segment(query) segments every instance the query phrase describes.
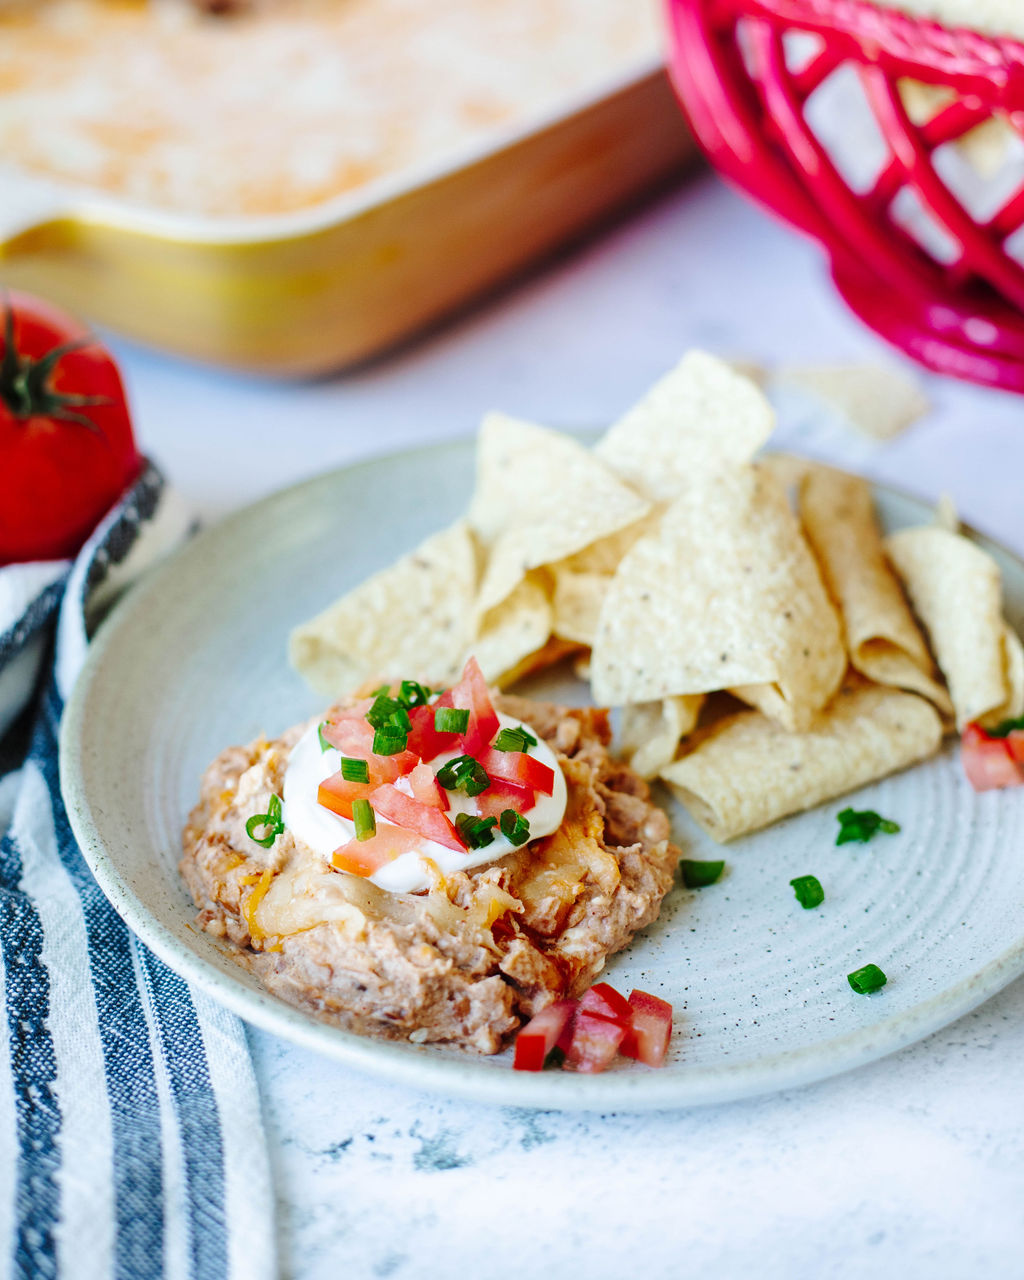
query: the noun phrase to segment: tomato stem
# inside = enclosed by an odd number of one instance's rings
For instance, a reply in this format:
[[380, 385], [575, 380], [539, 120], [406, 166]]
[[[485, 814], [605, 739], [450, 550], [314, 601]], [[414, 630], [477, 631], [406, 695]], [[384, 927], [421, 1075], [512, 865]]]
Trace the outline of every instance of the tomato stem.
[[102, 434], [94, 422], [79, 409], [91, 406], [112, 404], [110, 397], [78, 395], [58, 392], [51, 384], [52, 377], [64, 356], [91, 344], [95, 340], [88, 335], [56, 346], [39, 358], [20, 355], [17, 349], [13, 308], [5, 291], [2, 295], [4, 349], [0, 367], [0, 398], [13, 416], [23, 420], [38, 416], [45, 416], [79, 425], [98, 435]]

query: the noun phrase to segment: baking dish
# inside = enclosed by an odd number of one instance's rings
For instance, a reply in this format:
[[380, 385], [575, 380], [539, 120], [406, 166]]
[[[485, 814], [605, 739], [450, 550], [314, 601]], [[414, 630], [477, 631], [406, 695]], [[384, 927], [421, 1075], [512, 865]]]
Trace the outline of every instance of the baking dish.
[[437, 162], [374, 181], [341, 197], [297, 213], [239, 219], [183, 216], [134, 207], [124, 201], [42, 181], [28, 173], [0, 172], [0, 280], [39, 293], [129, 337], [198, 360], [274, 375], [311, 375], [365, 360], [475, 296], [679, 171], [696, 152], [661, 65], [648, 59], [546, 117], [500, 133]]

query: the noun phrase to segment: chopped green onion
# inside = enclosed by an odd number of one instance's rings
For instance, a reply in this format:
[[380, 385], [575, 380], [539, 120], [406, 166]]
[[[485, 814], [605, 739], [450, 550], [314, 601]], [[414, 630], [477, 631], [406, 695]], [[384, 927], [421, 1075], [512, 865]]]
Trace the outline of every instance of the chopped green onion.
[[456, 816], [455, 823], [458, 832], [469, 848], [478, 848], [485, 847], [493, 842], [494, 836], [491, 829], [497, 824], [497, 819], [493, 817], [483, 818], [465, 813], [461, 813]]
[[684, 886], [691, 889], [706, 887], [716, 882], [721, 875], [725, 865], [724, 860], [716, 861], [700, 861], [683, 859], [680, 864]]
[[390, 695], [390, 685], [384, 684], [374, 691], [369, 695], [373, 698]]
[[477, 796], [490, 787], [490, 778], [479, 762], [469, 755], [462, 755], [446, 763], [436, 774], [437, 780], [444, 789], [451, 791], [460, 790], [468, 796]]
[[364, 759], [343, 757], [341, 761], [341, 771], [343, 780], [358, 783], [369, 783], [369, 777], [368, 762]]
[[1004, 720], [995, 728], [987, 731], [990, 736], [996, 738], [1004, 738], [1008, 736], [1010, 732], [1017, 730], [1024, 730], [1024, 717], [1018, 717]]
[[392, 755], [399, 754], [407, 748], [407, 734], [391, 727], [387, 726], [375, 731], [372, 746], [373, 753], [379, 755]]
[[403, 709], [400, 703], [390, 697], [386, 692], [377, 694], [365, 718], [373, 728], [379, 729], [384, 727], [395, 713]]
[[875, 811], [856, 811], [848, 807], [837, 815], [840, 826], [835, 845], [840, 845], [850, 842], [867, 842], [879, 831], [888, 834], [894, 834], [900, 832], [900, 827], [897, 823], [883, 818]]
[[493, 744], [496, 749], [505, 752], [526, 752], [530, 746], [537, 746], [537, 739], [522, 728], [502, 728], [495, 739]]
[[384, 727], [388, 729], [394, 728], [397, 731], [407, 734], [411, 731], [411, 724], [408, 712], [405, 707], [399, 706], [397, 710], [392, 713]]
[[447, 732], [462, 734], [468, 729], [470, 714], [468, 709], [441, 707], [435, 707], [434, 720], [435, 730], [440, 733]]
[[426, 705], [429, 701], [431, 694], [431, 690], [415, 681], [403, 680], [400, 687], [399, 699], [407, 709], [422, 705]]
[[328, 722], [325, 719], [318, 727], [318, 735], [322, 753], [332, 748], [332, 744], [325, 739], [324, 730]]
[[820, 905], [824, 900], [825, 896], [823, 888], [817, 878], [812, 875], [804, 875], [793, 879], [789, 882], [794, 890], [796, 898], [804, 909], [811, 909]]
[[875, 964], [868, 964], [848, 974], [848, 981], [852, 989], [859, 994], [870, 994], [880, 989], [887, 983], [886, 974]]
[[352, 802], [353, 823], [354, 821], [356, 839], [361, 842], [373, 838], [376, 833], [376, 827], [375, 816], [370, 802], [366, 799], [357, 799]]
[[[283, 834], [285, 829], [283, 821], [281, 799], [275, 794], [270, 797], [267, 813], [254, 815], [247, 820], [245, 827], [247, 835], [257, 844], [264, 848], [270, 848], [278, 835]], [[256, 831], [261, 828], [265, 831], [263, 836], [257, 836]]]
[[499, 824], [502, 835], [511, 843], [517, 847], [527, 842], [530, 837], [530, 826], [528, 821], [524, 816], [509, 808], [502, 811]]

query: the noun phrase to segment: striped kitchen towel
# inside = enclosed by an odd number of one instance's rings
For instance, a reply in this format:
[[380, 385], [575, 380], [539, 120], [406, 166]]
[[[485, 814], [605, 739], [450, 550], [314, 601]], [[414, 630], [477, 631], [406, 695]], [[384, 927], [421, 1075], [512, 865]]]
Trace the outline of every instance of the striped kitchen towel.
[[60, 795], [57, 764], [58, 727], [64, 702], [84, 659], [89, 638], [122, 590], [187, 534], [189, 519], [151, 464], [74, 561], [0, 568], [0, 989], [5, 1034], [0, 1035], [0, 1150], [11, 1155], [0, 1166], [0, 1276], [31, 1280], [143, 1280], [157, 1276], [196, 1280], [268, 1280], [276, 1274], [272, 1192], [258, 1093], [241, 1023], [173, 973], [128, 931], [95, 884], [72, 835]]

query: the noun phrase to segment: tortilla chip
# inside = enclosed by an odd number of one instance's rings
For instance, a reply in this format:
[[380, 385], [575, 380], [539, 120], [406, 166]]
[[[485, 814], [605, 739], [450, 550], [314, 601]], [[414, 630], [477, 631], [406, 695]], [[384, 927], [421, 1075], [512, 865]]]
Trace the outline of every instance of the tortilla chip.
[[525, 578], [506, 599], [483, 615], [478, 633], [471, 647], [488, 683], [499, 683], [529, 655], [533, 654], [547, 643], [551, 632], [552, 608], [544, 576], [534, 572]]
[[397, 679], [414, 676], [430, 684], [448, 684], [459, 677], [463, 654], [473, 638], [473, 608], [477, 577], [477, 549], [465, 520], [427, 539], [395, 564], [375, 574], [312, 619], [292, 630], [289, 643], [289, 662], [320, 696], [333, 699], [349, 692], [367, 678]]
[[951, 717], [953, 708], [947, 691], [935, 680], [932, 658], [903, 595], [902, 588], [885, 555], [868, 482], [862, 479], [821, 466], [810, 467], [799, 486], [799, 504], [805, 533], [816, 555], [827, 587], [840, 612], [846, 634], [846, 645], [852, 666], [874, 682], [916, 692], [929, 699], [944, 716]]
[[745, 696], [757, 695], [748, 686], [774, 686], [776, 716], [789, 727], [800, 728], [822, 707], [839, 685], [846, 667], [839, 620], [825, 592], [816, 563], [777, 480], [752, 466], [725, 469], [694, 484], [667, 509], [658, 531], [640, 539], [624, 558], [605, 596], [592, 654], [594, 696], [599, 702], [618, 705], [659, 700], [663, 697], [742, 687]]
[[490, 550], [479, 594], [478, 609], [482, 614], [506, 598], [529, 570], [562, 559], [639, 520], [650, 506], [625, 485], [585, 447], [569, 436], [492, 412], [483, 420], [478, 443], [476, 488], [467, 519]]
[[1020, 643], [1003, 620], [1001, 579], [998, 567], [990, 555], [965, 537], [934, 526], [903, 530], [885, 539], [885, 549], [903, 583], [915, 611], [924, 626], [937, 661], [949, 687], [959, 729], [974, 720], [989, 726], [1024, 713], [1024, 677], [1019, 659]]
[[864, 364], [845, 366], [787, 366], [779, 370], [778, 381], [809, 393], [836, 411], [856, 430], [875, 439], [884, 440], [896, 436], [928, 412], [931, 406], [917, 383], [903, 371], [890, 366]]
[[543, 646], [526, 656], [514, 667], [504, 672], [495, 682], [503, 689], [513, 686], [518, 682], [536, 674], [568, 658], [589, 653], [578, 644], [551, 636]]
[[939, 716], [931, 704], [915, 695], [866, 683], [854, 675], [808, 732], [792, 735], [758, 712], [742, 712], [728, 717], [698, 734], [692, 751], [662, 770], [661, 776], [703, 829], [720, 843], [766, 826], [790, 814], [805, 810], [934, 755], [943, 735]]
[[680, 741], [695, 728], [704, 700], [703, 694], [670, 697], [657, 701], [623, 707], [619, 738], [622, 752], [632, 768], [645, 779], [653, 778], [675, 757]]
[[716, 469], [726, 462], [747, 463], [768, 437], [774, 427], [774, 412], [758, 387], [719, 359], [700, 351], [691, 351], [606, 433], [595, 449], [595, 454], [637, 490], [653, 501], [671, 501], [697, 474]]
[[602, 604], [613, 575], [594, 573], [576, 573], [559, 568], [554, 574], [553, 616], [552, 631], [560, 638], [588, 646], [592, 645], [596, 632]]

